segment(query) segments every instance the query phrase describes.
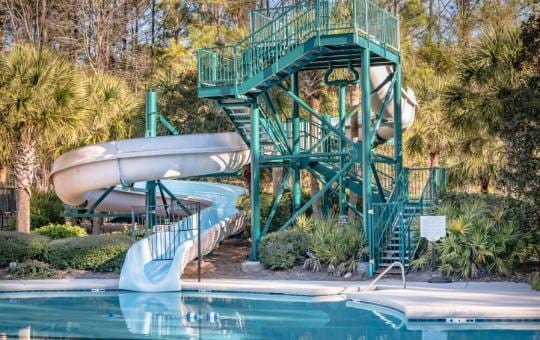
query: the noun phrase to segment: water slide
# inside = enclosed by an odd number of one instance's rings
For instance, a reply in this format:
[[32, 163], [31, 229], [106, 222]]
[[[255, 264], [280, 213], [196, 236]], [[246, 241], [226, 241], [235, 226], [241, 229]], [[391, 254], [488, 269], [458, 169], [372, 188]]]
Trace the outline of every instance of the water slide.
[[[402, 128], [404, 132], [412, 126], [419, 107], [417, 100], [411, 88], [401, 88], [402, 102]], [[383, 115], [382, 121], [377, 131], [376, 142], [383, 143], [394, 137], [394, 100], [392, 96], [386, 105]], [[370, 69], [371, 89], [375, 89], [385, 82], [387, 78], [392, 72], [392, 66], [373, 66]], [[371, 98], [372, 112], [378, 114], [381, 110], [391, 82], [386, 82]], [[359, 115], [359, 140], [362, 140], [362, 119]], [[333, 117], [331, 123], [336, 127], [339, 123], [339, 117]], [[345, 124], [348, 129], [350, 125], [350, 119]]]
[[[124, 213], [131, 211], [132, 207], [141, 207], [145, 205], [145, 194], [139, 190], [133, 190], [129, 185], [135, 183], [134, 188], [144, 188], [144, 181], [159, 180], [175, 195], [184, 202], [200, 202], [204, 208], [201, 213], [201, 241], [203, 254], [210, 252], [218, 242], [228, 236], [239, 232], [243, 228], [242, 217], [235, 205], [236, 199], [247, 191], [243, 188], [216, 183], [178, 181], [172, 179], [221, 173], [234, 173], [250, 161], [249, 150], [237, 133], [218, 133], [131, 139], [104, 143], [83, 147], [62, 155], [54, 163], [51, 175], [57, 195], [64, 203], [75, 206], [85, 203], [90, 206], [97, 202], [107, 188], [115, 186], [114, 190], [96, 207], [96, 211]], [[178, 238], [170, 232], [160, 232], [135, 243], [129, 250], [120, 277], [119, 289], [153, 292], [181, 290], [180, 276], [185, 266], [197, 256], [196, 231], [181, 231]], [[403, 99], [402, 124], [405, 130], [412, 125], [418, 105], [411, 90], [402, 90]], [[379, 139], [387, 140], [393, 137], [394, 106], [391, 100], [384, 111], [384, 119], [377, 133]], [[174, 259], [153, 262], [157, 244], [162, 244], [163, 239], [174, 238]], [[371, 68], [372, 88], [375, 88], [387, 78], [391, 71], [388, 67], [380, 66]], [[389, 84], [385, 84], [372, 99], [373, 112], [379, 112]], [[157, 252], [171, 252], [167, 249], [157, 249]], [[191, 221], [192, 226], [197, 222]]]
[[[54, 163], [51, 175], [57, 195], [64, 203], [75, 206], [85, 203], [90, 206], [98, 200], [108, 187], [117, 186], [97, 207], [96, 211], [130, 212], [133, 207], [145, 206], [145, 194], [137, 188], [144, 188], [144, 181], [165, 179], [162, 183], [175, 195], [185, 203], [198, 202], [204, 207], [200, 213], [201, 246], [203, 254], [211, 251], [219, 241], [243, 229], [242, 216], [235, 206], [235, 200], [247, 191], [237, 186], [214, 183], [168, 180], [176, 178], [236, 172], [250, 160], [249, 149], [236, 133], [219, 133], [132, 139], [104, 143], [83, 147], [62, 155]], [[180, 290], [180, 277], [186, 264], [197, 257], [197, 231], [193, 230], [159, 232], [135, 243], [128, 251], [120, 276], [119, 289], [151, 292]], [[171, 260], [152, 261], [156, 253], [166, 253], [171, 251], [174, 246], [174, 256]], [[163, 240], [174, 240], [172, 244], [163, 242]], [[192, 221], [190, 225], [195, 226], [198, 221]], [[127, 186], [135, 182], [134, 188]], [[156, 248], [159, 244], [163, 249]]]

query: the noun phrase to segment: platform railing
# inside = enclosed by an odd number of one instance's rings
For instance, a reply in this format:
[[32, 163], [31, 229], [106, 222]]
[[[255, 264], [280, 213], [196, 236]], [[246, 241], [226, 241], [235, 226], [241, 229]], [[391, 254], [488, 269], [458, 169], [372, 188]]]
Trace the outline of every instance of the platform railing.
[[202, 49], [198, 50], [199, 87], [237, 85], [274, 64], [280, 58], [284, 56], [297, 46], [314, 37], [346, 33], [356, 33], [375, 43], [384, 47], [399, 51], [399, 23], [398, 19], [369, 0], [318, 0], [311, 2], [303, 1], [294, 6], [288, 7], [272, 13], [272, 17], [267, 16], [260, 12], [252, 15], [252, 33], [234, 45]]

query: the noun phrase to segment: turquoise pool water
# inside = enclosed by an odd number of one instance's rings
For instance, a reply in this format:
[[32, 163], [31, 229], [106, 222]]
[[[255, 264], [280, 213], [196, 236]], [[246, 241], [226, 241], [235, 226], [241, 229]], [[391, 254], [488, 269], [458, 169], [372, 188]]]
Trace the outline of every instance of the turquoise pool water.
[[497, 324], [481, 322], [471, 325], [448, 325], [444, 323], [434, 323], [418, 322], [406, 324], [399, 313], [391, 310], [348, 302], [333, 298], [316, 299], [275, 295], [244, 294], [192, 293], [72, 292], [51, 293], [0, 293], [0, 339], [17, 337], [26, 338], [75, 338], [79, 337], [112, 339], [125, 338], [250, 339], [444, 339], [540, 339], [540, 331], [532, 329], [536, 325], [529, 323], [517, 323]]

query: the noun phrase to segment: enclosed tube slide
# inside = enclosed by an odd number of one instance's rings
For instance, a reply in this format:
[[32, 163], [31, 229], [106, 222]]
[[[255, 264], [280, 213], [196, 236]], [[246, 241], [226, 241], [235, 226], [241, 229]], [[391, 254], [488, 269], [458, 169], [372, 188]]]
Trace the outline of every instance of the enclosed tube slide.
[[[405, 131], [412, 127], [416, 115], [418, 110], [419, 106], [413, 91], [409, 88], [405, 89], [401, 88], [402, 102], [402, 113], [401, 118], [402, 130]], [[382, 121], [377, 131], [377, 135], [376, 142], [383, 143], [393, 138], [395, 133], [394, 126], [394, 96], [391, 96], [383, 113]], [[375, 89], [386, 81], [387, 77], [392, 73], [392, 66], [373, 66], [370, 69], [371, 89]], [[386, 82], [371, 98], [371, 102], [372, 112], [377, 115], [380, 113], [382, 107], [390, 86], [390, 82]], [[336, 126], [339, 124], [339, 118], [333, 117], [331, 123]], [[360, 127], [359, 132], [359, 140], [362, 140], [362, 130]], [[350, 120], [346, 122], [346, 128], [350, 127]], [[359, 125], [362, 126], [362, 118], [359, 116]]]

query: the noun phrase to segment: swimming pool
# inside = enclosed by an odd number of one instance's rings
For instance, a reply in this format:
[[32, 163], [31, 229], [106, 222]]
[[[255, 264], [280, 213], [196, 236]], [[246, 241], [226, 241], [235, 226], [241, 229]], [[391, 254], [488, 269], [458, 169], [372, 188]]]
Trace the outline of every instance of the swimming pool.
[[259, 339], [435, 339], [540, 339], [540, 330], [534, 330], [535, 324], [523, 323], [491, 324], [484, 322], [462, 325], [449, 325], [439, 322], [417, 322], [407, 325], [400, 313], [387, 309], [345, 301], [340, 296], [312, 298], [279, 295], [187, 292], [177, 293], [140, 293], [120, 292], [70, 292], [0, 293], [0, 337], [43, 338], [85, 337], [113, 339], [120, 338]]

